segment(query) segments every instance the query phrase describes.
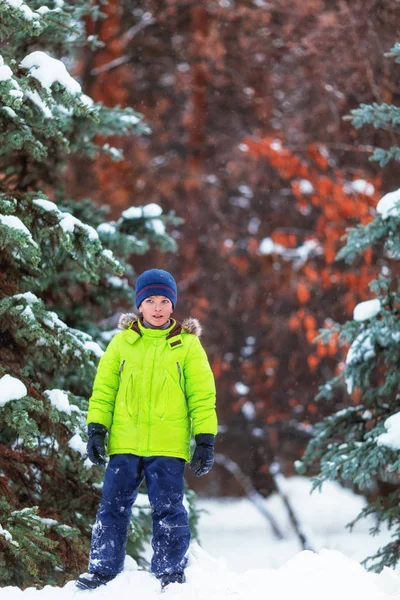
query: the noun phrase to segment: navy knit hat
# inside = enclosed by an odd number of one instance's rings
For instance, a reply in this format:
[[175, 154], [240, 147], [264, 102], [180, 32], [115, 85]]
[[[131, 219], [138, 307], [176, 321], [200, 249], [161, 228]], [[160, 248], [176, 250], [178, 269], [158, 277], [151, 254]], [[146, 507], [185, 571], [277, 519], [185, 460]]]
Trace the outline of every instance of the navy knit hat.
[[175, 308], [177, 300], [177, 288], [176, 283], [172, 275], [167, 271], [159, 269], [152, 269], [145, 271], [137, 278], [135, 290], [136, 296], [136, 306], [138, 309], [140, 305], [147, 297], [159, 295], [167, 297], [172, 303], [174, 308]]

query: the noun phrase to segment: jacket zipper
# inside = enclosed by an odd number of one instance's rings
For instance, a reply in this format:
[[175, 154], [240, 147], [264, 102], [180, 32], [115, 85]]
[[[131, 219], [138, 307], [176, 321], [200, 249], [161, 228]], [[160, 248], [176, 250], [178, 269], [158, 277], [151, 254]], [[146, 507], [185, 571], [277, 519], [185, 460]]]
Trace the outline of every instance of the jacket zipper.
[[125, 362], [125, 360], [123, 360], [120, 366], [119, 371], [119, 380], [121, 381], [122, 372]]
[[185, 393], [182, 386], [182, 372], [181, 367], [178, 361], [177, 364], [178, 373], [179, 381], [179, 385], [185, 397]]

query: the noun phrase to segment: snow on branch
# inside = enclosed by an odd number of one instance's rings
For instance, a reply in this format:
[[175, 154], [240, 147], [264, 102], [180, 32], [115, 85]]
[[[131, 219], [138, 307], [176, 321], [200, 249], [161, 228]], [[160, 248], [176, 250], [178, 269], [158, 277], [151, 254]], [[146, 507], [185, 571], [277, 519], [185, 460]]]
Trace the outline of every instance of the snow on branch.
[[378, 299], [373, 299], [371, 300], [362, 302], [357, 305], [354, 309], [353, 313], [353, 317], [355, 321], [364, 321], [374, 317], [378, 315], [381, 310], [381, 301]]
[[383, 196], [378, 203], [376, 209], [377, 213], [381, 215], [382, 219], [387, 219], [392, 216], [395, 217], [400, 217], [400, 188], [396, 190], [388, 193]]
[[0, 523], [0, 536], [4, 537], [6, 541], [7, 542], [13, 545], [18, 548], [19, 546], [18, 542], [14, 541], [12, 536], [10, 532], [2, 527]]
[[72, 257], [77, 259], [76, 246], [72, 239], [82, 235], [87, 239], [89, 245], [83, 249], [80, 243], [80, 250], [85, 253], [86, 262], [96, 258], [111, 266], [120, 276], [123, 272], [123, 268], [120, 262], [116, 259], [111, 250], [104, 249], [100, 241], [98, 232], [95, 229], [74, 216], [70, 213], [60, 210], [56, 204], [45, 198], [37, 198], [32, 201], [32, 204], [40, 208], [42, 212], [52, 213], [57, 219], [60, 227], [66, 238], [66, 249], [70, 252]]
[[3, 83], [0, 90], [0, 101], [6, 106], [12, 106], [15, 108], [19, 107], [23, 98], [23, 92], [10, 67], [6, 65], [1, 54], [0, 56], [0, 82]]
[[50, 390], [45, 390], [44, 394], [49, 400], [53, 407], [55, 407], [58, 411], [63, 412], [69, 415], [73, 412], [79, 412], [80, 409], [76, 405], [70, 404], [69, 400], [68, 393], [63, 390], [57, 389]]
[[311, 257], [323, 254], [323, 250], [320, 244], [315, 240], [307, 240], [300, 246], [296, 248], [287, 248], [280, 244], [276, 244], [271, 238], [267, 237], [262, 240], [259, 247], [260, 253], [264, 255], [280, 255], [285, 260], [293, 262], [293, 266], [295, 270], [299, 270]]
[[394, 451], [400, 451], [400, 412], [397, 412], [385, 420], [384, 425], [386, 432], [377, 437], [376, 441], [377, 445], [382, 446], [388, 447]]
[[[6, 297], [0, 300], [0, 315], [7, 313], [11, 323], [10, 328], [16, 341], [22, 345], [28, 354], [35, 353], [39, 345], [43, 355], [47, 352], [54, 362], [58, 354], [59, 360], [69, 360], [94, 367], [92, 360], [93, 355], [97, 357], [102, 351], [89, 334], [67, 326], [58, 316], [55, 312], [46, 310], [43, 301], [30, 292], [29, 297], [21, 294]], [[96, 350], [93, 349], [96, 344]]]
[[34, 51], [25, 57], [20, 63], [21, 68], [29, 70], [30, 76], [38, 80], [42, 87], [50, 90], [53, 84], [57, 82], [63, 87], [72, 95], [77, 94], [81, 94], [82, 90], [80, 85], [75, 79], [71, 77], [63, 63], [59, 60], [51, 57], [43, 51]]
[[[28, 77], [35, 79], [40, 85], [42, 90], [46, 93], [46, 99], [50, 112], [55, 113], [60, 110], [60, 103], [67, 105], [66, 114], [72, 116], [75, 111], [80, 114], [97, 119], [97, 110], [92, 99], [87, 95], [82, 93], [82, 89], [80, 85], [69, 73], [66, 67], [62, 61], [52, 57], [43, 51], [34, 51], [26, 56], [19, 64], [20, 68], [28, 70]], [[55, 98], [53, 85], [58, 84], [70, 96], [63, 100], [59, 97]], [[38, 104], [37, 93], [33, 101]], [[31, 91], [31, 100], [32, 98], [32, 89]]]
[[0, 214], [0, 224], [11, 229], [17, 230], [24, 235], [25, 239], [25, 243], [31, 244], [36, 248], [38, 248], [38, 244], [33, 240], [31, 233], [29, 230], [22, 222], [18, 217], [10, 215], [4, 215]]
[[32, 10], [26, 3], [21, 0], [0, 0], [0, 12], [1, 16], [0, 27], [0, 34], [8, 26], [14, 29], [21, 29], [28, 35], [39, 36], [47, 26], [47, 22], [42, 18], [46, 11], [51, 12], [47, 7], [41, 7], [42, 10]]
[[0, 378], [0, 408], [4, 406], [9, 402], [14, 400], [18, 400], [26, 396], [28, 393], [26, 386], [18, 379], [7, 374]]

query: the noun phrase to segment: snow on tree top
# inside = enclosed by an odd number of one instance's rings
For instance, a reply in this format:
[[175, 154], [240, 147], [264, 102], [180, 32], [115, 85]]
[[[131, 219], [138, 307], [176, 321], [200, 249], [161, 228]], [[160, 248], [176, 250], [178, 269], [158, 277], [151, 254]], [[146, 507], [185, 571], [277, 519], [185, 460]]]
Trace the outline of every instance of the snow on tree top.
[[385, 420], [384, 425], [387, 431], [379, 436], [376, 441], [379, 446], [384, 446], [396, 451], [400, 450], [400, 411], [391, 416]]
[[375, 317], [380, 312], [381, 308], [381, 303], [379, 299], [374, 299], [359, 303], [354, 309], [353, 316], [354, 320], [359, 321], [363, 321]]
[[27, 389], [25, 385], [18, 379], [7, 374], [0, 378], [0, 407], [4, 406], [7, 402], [14, 400], [18, 400], [22, 398], [27, 395]]
[[59, 60], [51, 57], [43, 51], [34, 51], [26, 56], [20, 63], [20, 67], [30, 70], [30, 75], [39, 81], [44, 88], [49, 89], [56, 82], [60, 83], [70, 94], [80, 94], [82, 90], [80, 84], [70, 76], [64, 64]]
[[377, 213], [381, 215], [383, 219], [387, 219], [391, 216], [400, 216], [400, 188], [396, 190], [388, 193], [383, 196], [378, 203], [376, 209]]

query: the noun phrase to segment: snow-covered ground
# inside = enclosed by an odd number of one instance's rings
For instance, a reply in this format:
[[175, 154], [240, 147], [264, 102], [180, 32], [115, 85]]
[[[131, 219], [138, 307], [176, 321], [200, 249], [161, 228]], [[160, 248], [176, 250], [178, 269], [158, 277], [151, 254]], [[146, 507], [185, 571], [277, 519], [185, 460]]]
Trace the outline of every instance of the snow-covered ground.
[[[265, 502], [265, 506], [274, 517], [285, 536], [285, 540], [277, 541], [268, 522], [247, 499], [227, 500], [205, 500], [198, 503], [199, 508], [204, 510], [200, 522], [200, 539], [203, 549], [216, 558], [224, 558], [232, 570], [242, 572], [250, 568], [279, 568], [302, 549], [290, 523], [287, 512], [279, 496], [274, 495]], [[390, 537], [386, 530], [378, 536], [373, 538], [368, 531], [375, 524], [372, 518], [358, 522], [351, 533], [346, 526], [361, 510], [365, 503], [364, 498], [344, 489], [335, 482], [327, 482], [323, 487], [321, 492], [315, 491], [310, 495], [311, 484], [309, 479], [302, 477], [294, 477], [285, 480], [284, 491], [290, 499], [293, 508], [312, 549], [317, 552], [325, 548], [339, 551], [349, 558], [361, 561], [389, 541]]]
[[[353, 533], [346, 532], [344, 525], [357, 514], [362, 504], [362, 499], [334, 484], [326, 484], [323, 493], [309, 494], [310, 484], [305, 478], [295, 477], [287, 481], [286, 490], [315, 552], [299, 550], [298, 542], [290, 527], [282, 502], [278, 497], [272, 497], [264, 504], [274, 515], [286, 537], [281, 542], [275, 539], [266, 520], [247, 500], [201, 501], [199, 506], [208, 512], [203, 514], [200, 523], [202, 549], [196, 543], [191, 546], [189, 565], [186, 571], [187, 583], [183, 585], [173, 584], [165, 591], [164, 598], [172, 597], [177, 600], [325, 600], [400, 600], [400, 570], [385, 569], [378, 575], [367, 573], [357, 562], [390, 539], [387, 532], [381, 533], [379, 538], [372, 538], [367, 532], [372, 523], [359, 523]], [[17, 588], [9, 587], [0, 590], [1, 600], [53, 600], [56, 596], [60, 600], [80, 600], [87, 595], [90, 599], [119, 600], [155, 600], [160, 594], [159, 584], [149, 573], [137, 570], [134, 560], [127, 558], [125, 571], [107, 586], [92, 592], [76, 591], [72, 581], [62, 588], [46, 587], [42, 590], [28, 589], [23, 592]]]

